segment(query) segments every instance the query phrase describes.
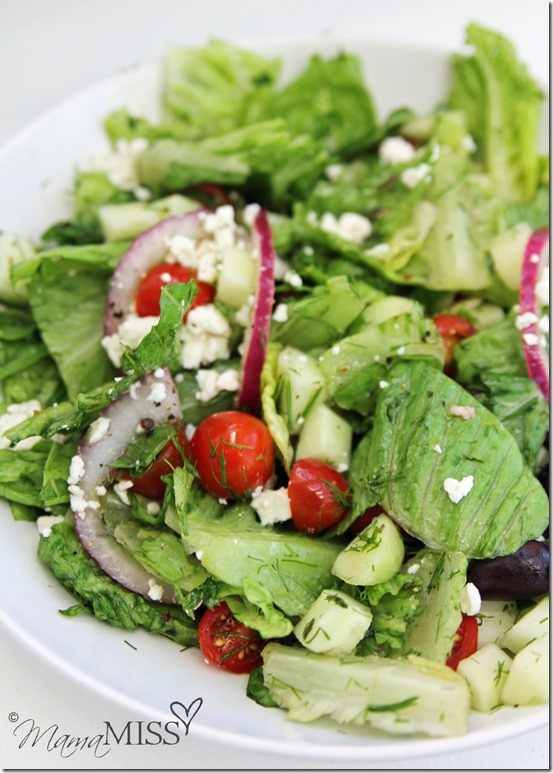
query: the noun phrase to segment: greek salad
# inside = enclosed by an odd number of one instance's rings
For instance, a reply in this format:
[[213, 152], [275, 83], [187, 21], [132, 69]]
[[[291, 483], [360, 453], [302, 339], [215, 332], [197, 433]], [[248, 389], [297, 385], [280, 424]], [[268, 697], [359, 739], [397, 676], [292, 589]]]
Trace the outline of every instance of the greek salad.
[[466, 30], [467, 50], [451, 57], [451, 88], [432, 112], [422, 115], [405, 105], [379, 117], [368, 84], [383, 73], [363, 73], [359, 59], [346, 51], [327, 59], [314, 54], [294, 80], [281, 83], [280, 62], [215, 39], [202, 48], [168, 50], [163, 63], [162, 118], [154, 121], [123, 106], [104, 119], [110, 149], [76, 171], [72, 219], [52, 224], [36, 244], [22, 234], [0, 233], [0, 491], [16, 520], [37, 521], [39, 558], [76, 600], [62, 615], [88, 614], [126, 630], [141, 628], [202, 651], [198, 666], [245, 674], [246, 695], [269, 710], [284, 709], [292, 721], [309, 722], [324, 716], [400, 734], [462, 735], [470, 712], [547, 702], [549, 653], [548, 160], [536, 147], [543, 93], [507, 39], [473, 23]]

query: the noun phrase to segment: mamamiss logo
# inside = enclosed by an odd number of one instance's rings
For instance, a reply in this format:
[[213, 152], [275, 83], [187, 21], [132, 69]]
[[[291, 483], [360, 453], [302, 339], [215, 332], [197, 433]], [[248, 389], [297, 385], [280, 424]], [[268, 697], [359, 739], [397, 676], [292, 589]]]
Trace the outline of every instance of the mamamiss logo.
[[19, 741], [18, 748], [38, 746], [49, 752], [58, 752], [61, 757], [68, 758], [78, 752], [91, 752], [97, 759], [106, 756], [114, 746], [138, 747], [143, 746], [172, 746], [178, 744], [182, 736], [188, 736], [192, 721], [199, 711], [203, 703], [202, 698], [197, 697], [187, 706], [179, 701], [173, 701], [170, 705], [170, 710], [174, 720], [164, 721], [129, 720], [122, 726], [114, 727], [110, 721], [103, 721], [104, 731], [94, 735], [76, 736], [63, 733], [55, 722], [43, 730], [32, 718], [21, 719], [17, 712], [11, 712], [7, 717], [13, 725], [13, 736]]

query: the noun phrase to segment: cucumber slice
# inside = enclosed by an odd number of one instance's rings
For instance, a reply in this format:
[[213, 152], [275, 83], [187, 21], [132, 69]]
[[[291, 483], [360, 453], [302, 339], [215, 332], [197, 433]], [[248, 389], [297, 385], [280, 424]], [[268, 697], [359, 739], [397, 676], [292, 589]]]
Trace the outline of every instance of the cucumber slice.
[[502, 692], [501, 699], [503, 704], [515, 706], [547, 703], [549, 690], [549, 633], [545, 633], [538, 639], [528, 644], [516, 654]]
[[512, 658], [494, 643], [488, 643], [471, 656], [461, 661], [457, 668], [457, 672], [466, 679], [471, 693], [471, 706], [475, 711], [487, 712], [500, 705], [502, 691], [507, 679], [512, 663]]
[[277, 366], [278, 394], [278, 403], [280, 412], [286, 422], [289, 432], [298, 434], [309, 412], [317, 403], [324, 402], [327, 396], [325, 381], [315, 359], [294, 347], [288, 346], [279, 353]]
[[420, 658], [390, 659], [375, 656], [338, 658], [310, 652], [302, 648], [285, 646], [269, 642], [262, 651], [264, 681], [273, 699], [282, 707], [289, 710], [288, 716], [291, 720], [309, 722], [327, 714], [338, 723], [368, 724], [395, 734], [408, 734], [419, 732], [434, 736], [462, 735], [466, 732], [471, 694], [465, 680], [449, 668]]
[[526, 246], [533, 230], [527, 223], [519, 223], [509, 230], [494, 238], [488, 247], [496, 273], [507, 287], [512, 290], [519, 290], [522, 264]]
[[401, 314], [411, 314], [416, 307], [421, 312], [421, 306], [414, 300], [400, 296], [390, 296], [377, 300], [365, 309], [362, 315], [363, 321], [368, 324], [378, 324]]
[[314, 652], [337, 656], [348, 655], [352, 653], [370, 626], [372, 619], [372, 614], [369, 608], [345, 593], [333, 590], [325, 589], [293, 630], [301, 645]]
[[530, 643], [539, 638], [544, 634], [549, 632], [549, 596], [545, 596], [538, 604], [523, 615], [513, 627], [503, 635], [498, 643], [502, 647], [514, 653], [518, 653]]
[[337, 557], [332, 569], [333, 574], [348, 583], [354, 585], [374, 585], [391, 579], [399, 570], [403, 562], [405, 552], [402, 538], [399, 529], [387, 515], [383, 514], [376, 517]]
[[349, 422], [323, 403], [316, 403], [309, 412], [301, 429], [295, 456], [296, 460], [304, 458], [312, 458], [325, 462], [343, 472], [348, 468], [350, 463], [353, 431]]
[[233, 246], [226, 246], [221, 251], [221, 262], [217, 285], [217, 299], [238, 310], [249, 303], [249, 298], [255, 294], [257, 284], [258, 262], [249, 250]]
[[202, 207], [198, 202], [178, 194], [173, 195], [149, 202], [132, 202], [103, 206], [98, 209], [98, 214], [104, 236], [107, 241], [115, 241], [131, 239], [168, 217], [194, 211]]
[[480, 648], [490, 643], [497, 643], [501, 638], [515, 623], [517, 614], [517, 607], [515, 602], [509, 601], [495, 601], [485, 600], [481, 602], [480, 612], [476, 615], [478, 622], [478, 647]]

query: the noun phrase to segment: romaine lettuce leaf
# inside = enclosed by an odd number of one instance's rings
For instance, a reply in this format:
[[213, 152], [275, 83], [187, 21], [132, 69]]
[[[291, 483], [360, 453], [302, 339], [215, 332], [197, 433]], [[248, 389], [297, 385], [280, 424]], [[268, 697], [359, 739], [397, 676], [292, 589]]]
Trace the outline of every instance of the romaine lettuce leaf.
[[462, 384], [480, 386], [484, 377], [506, 375], [521, 377], [527, 376], [527, 370], [520, 332], [516, 327], [512, 318], [508, 318], [503, 321], [461, 341], [454, 349], [454, 357], [457, 368], [457, 378]]

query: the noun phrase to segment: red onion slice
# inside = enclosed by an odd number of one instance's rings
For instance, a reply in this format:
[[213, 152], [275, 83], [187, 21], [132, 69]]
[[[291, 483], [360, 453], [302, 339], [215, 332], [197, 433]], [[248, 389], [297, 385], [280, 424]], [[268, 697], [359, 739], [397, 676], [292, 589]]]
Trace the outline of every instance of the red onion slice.
[[155, 599], [167, 603], [177, 603], [172, 587], [153, 577], [106, 531], [97, 487], [109, 485], [110, 465], [120, 457], [136, 435], [139, 423], [145, 419], [152, 420], [156, 426], [182, 418], [181, 407], [176, 388], [168, 370], [159, 369], [134, 384], [129, 391], [105, 408], [99, 416], [103, 421], [104, 431], [96, 434], [90, 429], [78, 448], [78, 456], [73, 458], [69, 480], [72, 507], [76, 530], [83, 545], [91, 556], [110, 577], [128, 589], [145, 596], [149, 595], [151, 581], [162, 588], [161, 597]]
[[540, 229], [531, 236], [526, 247], [522, 265], [520, 288], [520, 316], [531, 314], [536, 319], [521, 330], [522, 340], [529, 375], [539, 387], [548, 403], [549, 401], [549, 370], [548, 357], [541, 343], [541, 337], [537, 322], [540, 312], [540, 305], [536, 296], [536, 288], [543, 269], [549, 262], [549, 232], [545, 229]]
[[168, 250], [166, 241], [176, 235], [182, 235], [194, 240], [201, 238], [204, 234], [202, 220], [199, 214], [210, 212], [206, 209], [199, 209], [193, 212], [167, 218], [141, 234], [133, 241], [129, 249], [122, 257], [111, 279], [104, 320], [104, 334], [108, 336], [114, 334], [131, 309], [141, 281], [147, 272], [155, 266], [163, 262], [166, 257]]
[[271, 232], [267, 214], [264, 210], [260, 210], [254, 222], [254, 231], [260, 256], [260, 266], [257, 292], [254, 304], [252, 322], [245, 336], [242, 369], [241, 387], [238, 396], [237, 405], [253, 414], [258, 413], [260, 400], [260, 380], [269, 338], [271, 319], [275, 288], [274, 277], [274, 269], [275, 257]]

